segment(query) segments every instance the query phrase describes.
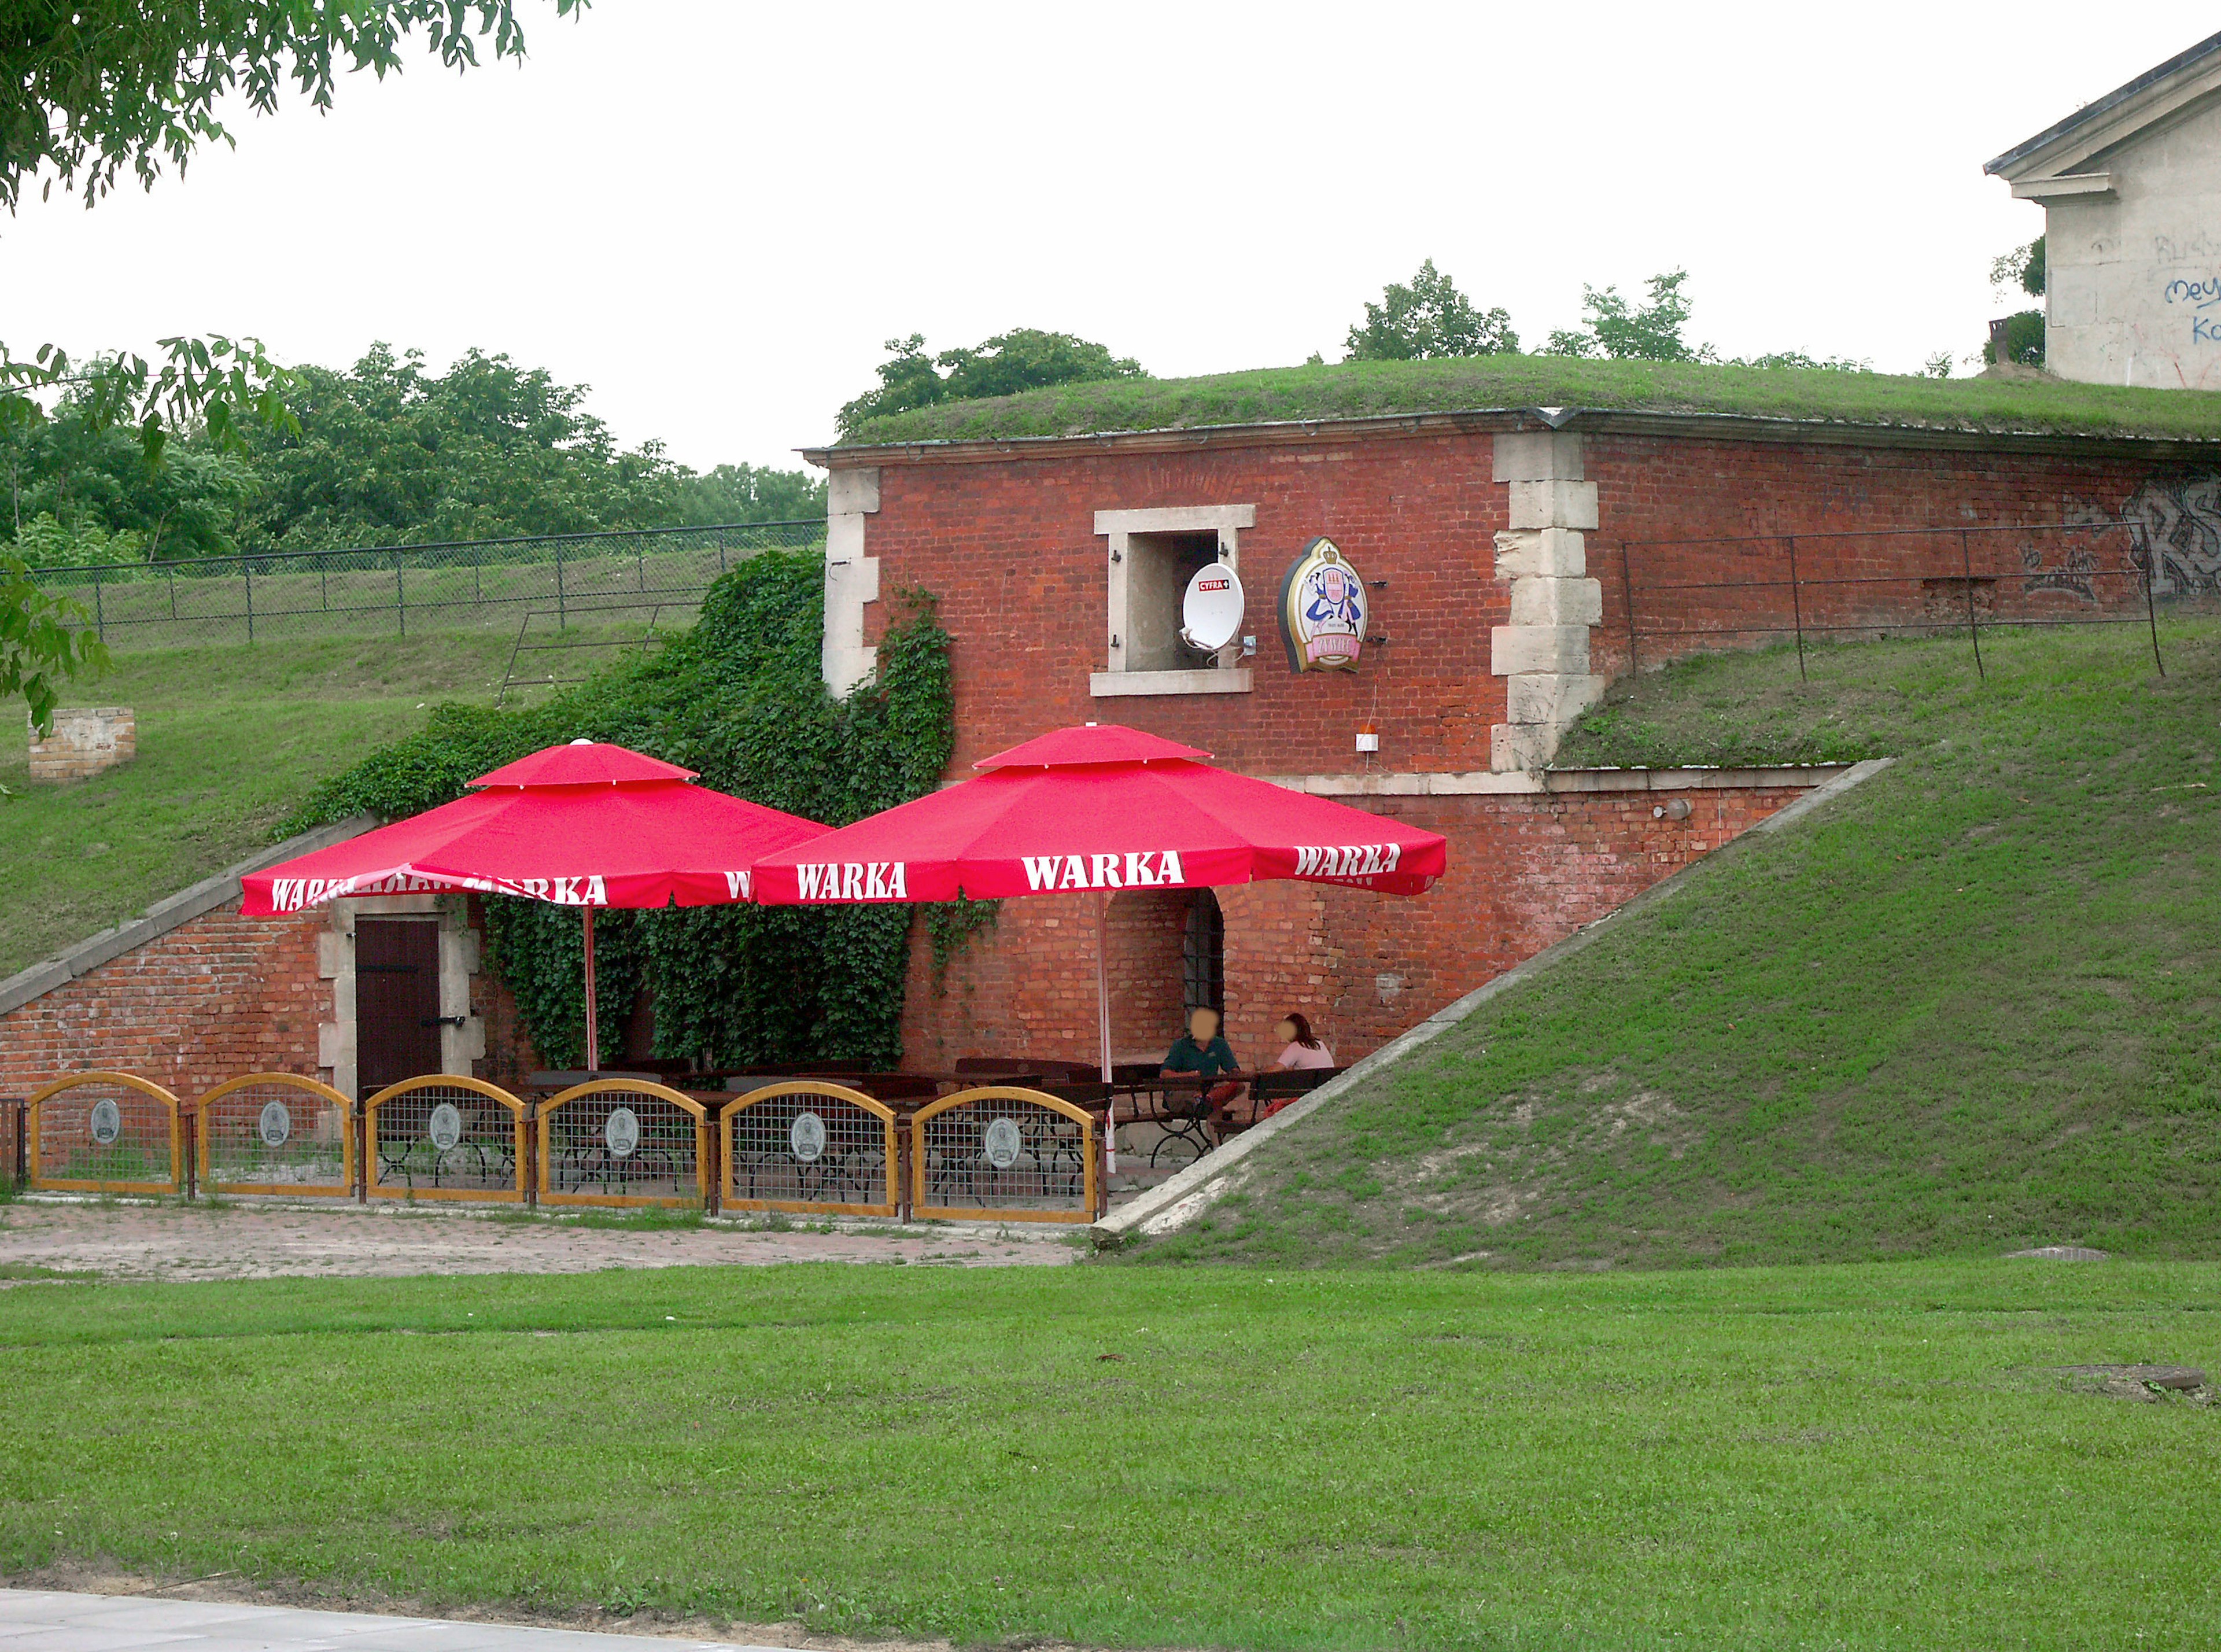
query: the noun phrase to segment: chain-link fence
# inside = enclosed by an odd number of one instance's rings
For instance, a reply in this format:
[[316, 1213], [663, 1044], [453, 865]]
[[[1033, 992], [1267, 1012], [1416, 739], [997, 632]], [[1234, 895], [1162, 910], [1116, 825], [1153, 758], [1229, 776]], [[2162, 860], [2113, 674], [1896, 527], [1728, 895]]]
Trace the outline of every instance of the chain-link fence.
[[559, 629], [576, 623], [603, 625], [652, 610], [683, 625], [710, 584], [734, 566], [766, 549], [806, 549], [823, 543], [824, 519], [804, 521], [533, 537], [33, 570], [42, 590], [78, 603], [103, 641], [117, 648], [247, 642], [287, 638], [516, 627], [525, 612], [543, 611]]

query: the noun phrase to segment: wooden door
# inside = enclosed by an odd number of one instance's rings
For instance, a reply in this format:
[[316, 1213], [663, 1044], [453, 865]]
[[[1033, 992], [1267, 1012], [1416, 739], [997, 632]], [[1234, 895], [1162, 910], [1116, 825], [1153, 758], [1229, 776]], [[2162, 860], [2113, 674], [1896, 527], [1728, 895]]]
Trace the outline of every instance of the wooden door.
[[391, 1083], [441, 1071], [438, 950], [439, 925], [435, 922], [358, 918], [355, 929], [357, 1095], [364, 1099]]

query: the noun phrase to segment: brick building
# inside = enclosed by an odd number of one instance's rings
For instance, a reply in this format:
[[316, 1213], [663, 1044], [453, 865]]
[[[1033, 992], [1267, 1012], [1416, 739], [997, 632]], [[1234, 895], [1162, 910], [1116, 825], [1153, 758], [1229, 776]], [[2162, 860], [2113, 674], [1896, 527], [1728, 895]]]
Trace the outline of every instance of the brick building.
[[[980, 756], [1058, 725], [1114, 720], [1211, 750], [1221, 764], [1440, 829], [1450, 839], [1450, 874], [1411, 902], [1296, 885], [1122, 894], [1110, 909], [1114, 1048], [1136, 1057], [1163, 1047], [1187, 1002], [1223, 998], [1237, 1054], [1263, 1059], [1281, 1013], [1304, 1010], [1345, 1060], [1359, 1055], [1764, 817], [1817, 778], [1793, 771], [1663, 774], [1549, 771], [1561, 734], [1616, 673], [1699, 649], [1936, 627], [2143, 611], [2145, 559], [2156, 557], [2160, 595], [2212, 594], [2221, 576], [2221, 493], [2212, 443], [1855, 426], [1705, 415], [1535, 410], [838, 447], [809, 454], [832, 472], [824, 676], [837, 692], [864, 679], [893, 591], [930, 590], [952, 635], [959, 737], [953, 778]], [[984, 1051], [1085, 1058], [1092, 1053], [1092, 923], [1079, 897], [1013, 900], [935, 982], [923, 947], [914, 949], [905, 1044], [921, 1066]], [[1276, 635], [1275, 595], [1289, 563], [1320, 535], [1336, 545], [1370, 591], [1369, 642], [1354, 672], [1293, 671]], [[1184, 571], [1215, 556], [1247, 587], [1245, 637], [1212, 658], [1170, 643]]]
[[[1743, 831], [1820, 779], [1812, 771], [1569, 772], [1547, 767], [1562, 730], [1614, 674], [1688, 652], [1899, 626], [2090, 617], [2143, 606], [2145, 567], [2166, 599], [2221, 591], [2221, 444], [1653, 413], [1521, 410], [831, 448], [810, 455], [831, 469], [824, 671], [835, 692], [863, 679], [895, 591], [929, 590], [953, 637], [960, 779], [976, 758], [1058, 725], [1115, 720], [1211, 750], [1223, 765], [1430, 826], [1450, 838], [1450, 874], [1410, 901], [1304, 884], [1122, 893], [1110, 908], [1114, 1044], [1123, 1055], [1161, 1051], [1189, 1002], [1223, 998], [1238, 1053], [1265, 1059], [1279, 1015], [1299, 1008], [1348, 1061]], [[416, 1060], [509, 1083], [538, 1064], [499, 984], [478, 971], [481, 918], [467, 901], [429, 895], [366, 899], [284, 920], [241, 919], [235, 869], [0, 986], [0, 1093], [18, 1094], [63, 1067], [122, 1067], [193, 1097], [223, 1078], [267, 1066], [312, 1073], [349, 1092], [369, 1087], [366, 1046], [399, 1060], [380, 1017], [432, 1023]], [[1093, 1055], [1093, 918], [1084, 897], [1010, 900], [937, 978], [923, 937], [914, 945], [904, 1023], [907, 1061], [933, 1070], [969, 1053]], [[1368, 641], [1352, 672], [1292, 671], [1273, 618], [1284, 571], [1318, 536], [1330, 538], [1365, 585]], [[1242, 634], [1215, 658], [1179, 645], [1173, 604], [1189, 567], [1230, 564], [1248, 591]], [[404, 1006], [379, 985], [407, 968], [420, 996]]]

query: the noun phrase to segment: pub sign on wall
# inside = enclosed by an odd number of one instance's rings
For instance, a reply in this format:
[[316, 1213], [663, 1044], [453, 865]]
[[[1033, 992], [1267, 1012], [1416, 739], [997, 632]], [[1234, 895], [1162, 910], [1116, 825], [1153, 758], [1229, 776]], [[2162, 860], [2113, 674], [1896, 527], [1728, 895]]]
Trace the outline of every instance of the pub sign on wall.
[[1364, 583], [1336, 545], [1322, 535], [1310, 541], [1289, 568], [1281, 585], [1279, 609], [1279, 623], [1292, 671], [1354, 669], [1363, 646], [1368, 616]]

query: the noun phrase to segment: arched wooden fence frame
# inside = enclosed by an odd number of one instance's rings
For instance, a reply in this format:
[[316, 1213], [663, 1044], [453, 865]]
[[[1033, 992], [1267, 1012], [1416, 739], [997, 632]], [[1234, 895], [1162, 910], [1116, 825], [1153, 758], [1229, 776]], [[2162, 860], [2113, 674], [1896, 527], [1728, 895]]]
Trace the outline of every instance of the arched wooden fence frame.
[[[213, 1191], [227, 1193], [326, 1198], [353, 1198], [356, 1190], [355, 1133], [352, 1102], [340, 1091], [303, 1074], [274, 1072], [247, 1074], [222, 1082], [192, 1103], [197, 1166], [196, 1180]], [[266, 1181], [248, 1176], [235, 1180], [223, 1174], [216, 1150], [222, 1127], [218, 1121], [226, 1103], [242, 1092], [259, 1088], [275, 1088], [297, 1092], [324, 1103], [337, 1111], [340, 1123], [338, 1137], [341, 1172], [339, 1181]]]
[[[911, 1122], [911, 1214], [919, 1218], [976, 1221], [985, 1217], [1010, 1221], [1089, 1223], [1097, 1216], [1101, 1149], [1096, 1121], [1086, 1110], [1035, 1089], [990, 1085], [951, 1094], [920, 1108]], [[993, 1103], [1004, 1104], [1019, 1132], [1020, 1159], [1033, 1161], [1028, 1170], [998, 1169], [984, 1160], [967, 1161], [961, 1169], [935, 1157], [930, 1145], [934, 1123], [950, 1112]], [[1029, 1197], [1046, 1200], [1058, 1184], [1071, 1186], [1072, 1208], [1048, 1208], [1017, 1202], [1028, 1195], [1020, 1190], [1029, 1175], [1041, 1190]], [[969, 1204], [949, 1203], [944, 1197], [960, 1185], [973, 1195]]]
[[[66, 1075], [35, 1091], [26, 1101], [27, 1173], [28, 1185], [36, 1190], [175, 1195], [184, 1191], [183, 1133], [178, 1098], [163, 1087], [128, 1073], [95, 1069]], [[44, 1143], [45, 1126], [60, 1098], [72, 1090], [87, 1086], [128, 1089], [160, 1104], [166, 1117], [164, 1128], [147, 1133], [155, 1138], [138, 1148], [151, 1166], [155, 1152], [166, 1146], [168, 1179], [71, 1175], [67, 1172], [85, 1165], [57, 1165]]]
[[[859, 1091], [823, 1080], [776, 1082], [749, 1092], [723, 1107], [720, 1115], [721, 1203], [724, 1208], [812, 1214], [898, 1216], [900, 1197], [899, 1138], [896, 1114], [885, 1104]], [[839, 1104], [845, 1111], [821, 1138], [818, 1156], [804, 1161], [794, 1151], [794, 1124], [803, 1109], [793, 1109], [784, 1136], [757, 1142], [750, 1127], [772, 1114], [787, 1115], [780, 1102], [809, 1097]], [[793, 1198], [776, 1197], [765, 1191], [777, 1181], [766, 1168], [783, 1157], [792, 1163]], [[852, 1186], [860, 1194], [878, 1187], [883, 1197], [854, 1200], [808, 1197], [810, 1192], [838, 1192]], [[822, 1171], [816, 1167], [828, 1147], [838, 1150], [839, 1160]], [[784, 1155], [777, 1148], [777, 1140], [789, 1143]], [[757, 1148], [772, 1149], [758, 1157]]]
[[[607, 1079], [588, 1081], [565, 1090], [539, 1104], [536, 1117], [537, 1198], [542, 1205], [701, 1207], [706, 1205], [712, 1183], [713, 1135], [706, 1108], [691, 1098], [654, 1082], [641, 1079]], [[652, 1179], [691, 1181], [694, 1192], [648, 1194], [616, 1192], [587, 1192], [561, 1186], [567, 1173], [580, 1184], [598, 1180], [604, 1186], [631, 1185], [654, 1162], [645, 1155], [666, 1154], [669, 1147], [643, 1135], [625, 1153], [616, 1152], [604, 1122], [601, 1147], [585, 1148], [587, 1157], [580, 1159], [578, 1142], [567, 1137], [562, 1142], [559, 1163], [557, 1115], [597, 1097], [623, 1095], [650, 1099], [675, 1108], [691, 1123], [693, 1167], [689, 1174]]]
[[[364, 1161], [361, 1180], [367, 1199], [435, 1199], [523, 1203], [529, 1186], [529, 1109], [523, 1101], [491, 1083], [460, 1074], [430, 1074], [402, 1080], [379, 1092], [364, 1103]], [[427, 1092], [460, 1092], [510, 1112], [506, 1130], [485, 1131], [470, 1128], [485, 1111], [476, 1108], [455, 1150], [434, 1148], [427, 1185], [419, 1185], [411, 1162], [419, 1142], [427, 1138], [414, 1131], [405, 1136], [394, 1130], [381, 1136], [391, 1107]], [[442, 1185], [447, 1175], [464, 1176], [467, 1161], [450, 1173], [442, 1165], [448, 1151], [465, 1151], [479, 1163], [478, 1186]], [[508, 1169], [499, 1179], [487, 1175], [489, 1150], [507, 1160]], [[381, 1183], [381, 1172], [391, 1169], [400, 1178], [397, 1183]]]

